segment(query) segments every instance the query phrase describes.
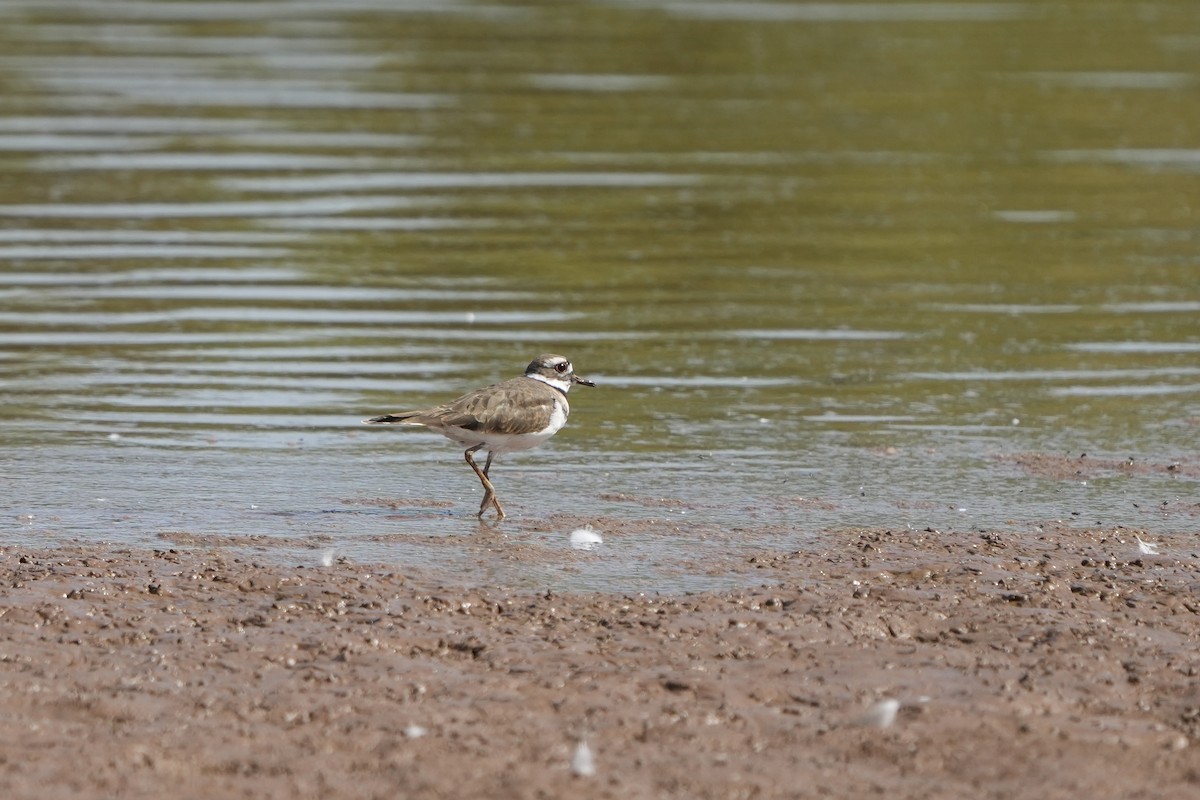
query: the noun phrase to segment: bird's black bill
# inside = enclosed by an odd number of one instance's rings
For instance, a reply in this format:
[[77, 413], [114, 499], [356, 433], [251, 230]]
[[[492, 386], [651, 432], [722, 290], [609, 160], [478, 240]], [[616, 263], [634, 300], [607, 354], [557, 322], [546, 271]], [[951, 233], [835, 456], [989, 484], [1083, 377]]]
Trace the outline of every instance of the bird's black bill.
[[572, 375], [572, 383], [579, 384], [590, 387], [595, 387], [596, 384], [592, 381], [582, 377], [578, 375]]

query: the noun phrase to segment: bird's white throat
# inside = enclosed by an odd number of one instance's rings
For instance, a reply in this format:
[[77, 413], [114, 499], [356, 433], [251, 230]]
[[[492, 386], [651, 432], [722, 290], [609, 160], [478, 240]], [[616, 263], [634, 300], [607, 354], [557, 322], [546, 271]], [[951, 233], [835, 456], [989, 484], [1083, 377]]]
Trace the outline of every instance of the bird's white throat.
[[568, 379], [565, 380], [557, 379], [538, 374], [527, 374], [526, 377], [542, 382], [564, 393], [568, 392], [571, 386], [571, 381]]

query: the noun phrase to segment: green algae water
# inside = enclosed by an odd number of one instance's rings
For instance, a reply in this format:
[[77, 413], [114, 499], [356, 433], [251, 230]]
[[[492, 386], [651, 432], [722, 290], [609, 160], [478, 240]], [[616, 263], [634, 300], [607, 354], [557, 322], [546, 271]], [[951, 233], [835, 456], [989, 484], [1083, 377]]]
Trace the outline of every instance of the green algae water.
[[[1195, 201], [1200, 156], [1200, 19], [1191, 2], [682, 2], [639, 0], [581, 3], [154, 0], [0, 0], [0, 464], [7, 542], [225, 543], [304, 563], [336, 556], [468, 571], [511, 582], [620, 590], [702, 588], [722, 579], [686, 567], [709, 549], [778, 548], [840, 528], [1036, 525], [1049, 519], [1153, 531], [1194, 529], [1200, 405], [1200, 222]], [[516, 374], [539, 352], [563, 352], [599, 388], [573, 392], [570, 424], [543, 449], [498, 460], [493, 476], [510, 517], [499, 532], [540, 549], [542, 567], [481, 565], [444, 540], [478, 534], [479, 485], [455, 446], [426, 431], [365, 429], [362, 417], [437, 402]], [[1064, 477], [1027, 472], [1017, 464], [1029, 452], [1143, 465]], [[577, 561], [567, 534], [587, 520], [602, 534], [631, 520], [643, 526]]]

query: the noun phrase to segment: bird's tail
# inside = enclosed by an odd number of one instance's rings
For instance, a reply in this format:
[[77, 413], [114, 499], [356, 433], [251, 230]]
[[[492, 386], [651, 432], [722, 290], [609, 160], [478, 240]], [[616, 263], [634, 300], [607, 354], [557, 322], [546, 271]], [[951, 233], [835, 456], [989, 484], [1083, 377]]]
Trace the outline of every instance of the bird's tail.
[[413, 414], [405, 413], [399, 414], [388, 414], [374, 417], [361, 421], [365, 424], [389, 424], [402, 423], [417, 424], [410, 421]]

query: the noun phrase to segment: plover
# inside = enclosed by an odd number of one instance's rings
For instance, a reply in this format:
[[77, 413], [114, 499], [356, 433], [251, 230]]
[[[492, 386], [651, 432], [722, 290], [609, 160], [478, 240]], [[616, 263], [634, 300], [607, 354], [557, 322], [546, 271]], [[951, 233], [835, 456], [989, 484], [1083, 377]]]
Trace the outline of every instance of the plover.
[[[485, 492], [478, 515], [481, 519], [489, 505], [495, 509], [498, 520], [506, 517], [489, 477], [489, 470], [496, 455], [538, 447], [565, 426], [570, 411], [567, 394], [573, 384], [595, 386], [593, 382], [575, 374], [571, 361], [560, 355], [543, 354], [529, 363], [523, 376], [475, 390], [455, 400], [435, 407], [378, 416], [362, 421], [367, 424], [395, 424], [424, 426], [467, 448], [463, 456], [480, 480]], [[473, 453], [486, 448], [488, 455], [482, 470], [475, 462]]]

